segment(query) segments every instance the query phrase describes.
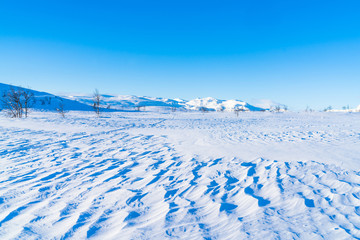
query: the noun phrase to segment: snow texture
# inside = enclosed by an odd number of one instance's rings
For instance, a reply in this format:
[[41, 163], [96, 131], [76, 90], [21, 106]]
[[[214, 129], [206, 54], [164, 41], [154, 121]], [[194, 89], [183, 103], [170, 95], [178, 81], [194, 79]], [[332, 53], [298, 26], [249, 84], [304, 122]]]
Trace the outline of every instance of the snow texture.
[[360, 122], [358, 113], [291, 113], [245, 112], [241, 114], [212, 112], [208, 113], [184, 112], [166, 113], [144, 112], [103, 113], [98, 119], [93, 112], [69, 112], [65, 119], [53, 112], [33, 112], [28, 119], [11, 119], [0, 116], [0, 239], [217, 239], [360, 239]]

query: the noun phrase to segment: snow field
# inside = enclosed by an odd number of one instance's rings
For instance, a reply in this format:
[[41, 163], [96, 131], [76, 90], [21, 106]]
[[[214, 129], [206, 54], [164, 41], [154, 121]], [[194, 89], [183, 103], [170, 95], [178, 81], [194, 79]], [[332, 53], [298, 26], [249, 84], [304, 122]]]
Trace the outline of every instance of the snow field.
[[359, 170], [360, 143], [360, 125], [357, 114], [318, 113], [306, 114], [242, 113], [238, 118], [234, 114], [220, 113], [104, 113], [100, 119], [87, 112], [70, 112], [64, 120], [56, 114], [47, 112], [34, 112], [29, 119], [8, 119], [0, 116], [0, 239], [168, 239], [172, 238], [193, 239], [360, 239], [360, 175]]

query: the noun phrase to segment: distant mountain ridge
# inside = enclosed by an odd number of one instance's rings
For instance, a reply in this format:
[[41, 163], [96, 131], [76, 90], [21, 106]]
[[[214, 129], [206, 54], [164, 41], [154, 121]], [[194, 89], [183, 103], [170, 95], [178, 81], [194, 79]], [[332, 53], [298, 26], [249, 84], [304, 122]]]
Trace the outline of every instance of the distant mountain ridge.
[[[286, 111], [287, 109], [286, 105], [273, 103], [261, 106], [261, 107], [252, 105], [244, 101], [234, 99], [232, 100], [223, 100], [210, 97], [204, 98], [197, 98], [189, 101], [177, 98], [173, 99], [154, 97], [127, 95], [104, 95], [102, 97], [101, 106], [104, 111], [116, 111], [121, 110], [130, 111], [157, 108], [155, 109], [171, 110], [169, 109], [184, 111], [188, 110], [193, 111], [222, 111], [229, 112], [237, 110], [242, 111]], [[28, 89], [28, 90], [34, 94], [34, 103], [32, 107], [34, 109], [55, 111], [61, 102], [64, 106], [64, 110], [71, 111], [93, 111], [92, 105], [93, 103], [92, 95], [81, 95], [59, 96], [44, 92]], [[0, 83], [0, 96], [11, 88], [27, 89], [27, 88], [14, 86], [9, 84]], [[353, 109], [329, 110], [331, 112], [360, 112], [360, 105]], [[0, 111], [2, 107], [0, 103]]]
[[[172, 108], [176, 108], [180, 110], [192, 110], [196, 111], [206, 109], [206, 111], [232, 111], [236, 110], [247, 111], [263, 111], [268, 109], [256, 107], [245, 102], [240, 100], [221, 100], [210, 97], [206, 98], [199, 98], [188, 101], [180, 99], [156, 98], [152, 97], [124, 95], [113, 96], [109, 95], [102, 95], [102, 101], [103, 107], [109, 106], [110, 108], [122, 110], [127, 109], [127, 110], [142, 107], [155, 107]], [[92, 104], [92, 96], [63, 96], [69, 99], [78, 101], [85, 104]]]

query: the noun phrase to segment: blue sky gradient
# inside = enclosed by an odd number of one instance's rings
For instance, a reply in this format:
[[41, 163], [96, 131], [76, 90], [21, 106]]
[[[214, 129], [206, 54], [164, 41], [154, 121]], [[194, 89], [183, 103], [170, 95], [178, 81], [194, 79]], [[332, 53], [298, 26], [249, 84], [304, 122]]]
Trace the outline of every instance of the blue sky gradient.
[[0, 2], [0, 82], [31, 87], [35, 89], [57, 93], [71, 92], [90, 93], [97, 87], [102, 93], [141, 95], [188, 99], [211, 96], [224, 99], [240, 99], [254, 103], [259, 99], [268, 99], [289, 105], [292, 109], [302, 109], [308, 106], [319, 109], [332, 105], [338, 108], [349, 104], [352, 108], [360, 104], [360, 1], [201, 1], [105, 1], [29, 1], [5, 0]]

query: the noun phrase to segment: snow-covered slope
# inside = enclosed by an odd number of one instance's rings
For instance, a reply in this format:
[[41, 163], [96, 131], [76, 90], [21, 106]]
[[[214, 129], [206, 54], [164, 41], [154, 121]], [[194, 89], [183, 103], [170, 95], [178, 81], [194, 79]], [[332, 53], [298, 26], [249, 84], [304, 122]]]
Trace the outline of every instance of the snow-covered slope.
[[10, 90], [10, 88], [15, 88], [25, 89], [33, 93], [34, 95], [34, 102], [31, 108], [39, 110], [50, 110], [54, 111], [57, 107], [58, 108], [60, 103], [62, 103], [64, 108], [64, 110], [68, 110], [89, 111], [93, 109], [88, 105], [72, 100], [71, 100], [57, 96], [54, 95], [49, 93], [44, 92], [40, 92], [35, 90], [18, 87], [6, 84], [0, 83], [0, 94], [6, 93], [6, 92]]
[[[144, 97], [121, 95], [117, 96], [103, 95], [102, 102], [103, 107], [109, 106], [115, 109], [133, 109], [139, 107], [151, 107], [172, 108], [194, 110], [198, 110], [205, 109], [209, 111], [233, 111], [236, 109], [246, 111], [261, 111], [266, 110], [261, 108], [253, 106], [243, 101], [237, 100], [219, 100], [211, 97], [207, 98], [200, 98], [188, 101], [180, 99], [172, 99], [160, 98]], [[90, 104], [92, 100], [91, 101], [91, 96], [68, 96], [69, 100], [70, 99], [76, 100], [83, 103]]]

